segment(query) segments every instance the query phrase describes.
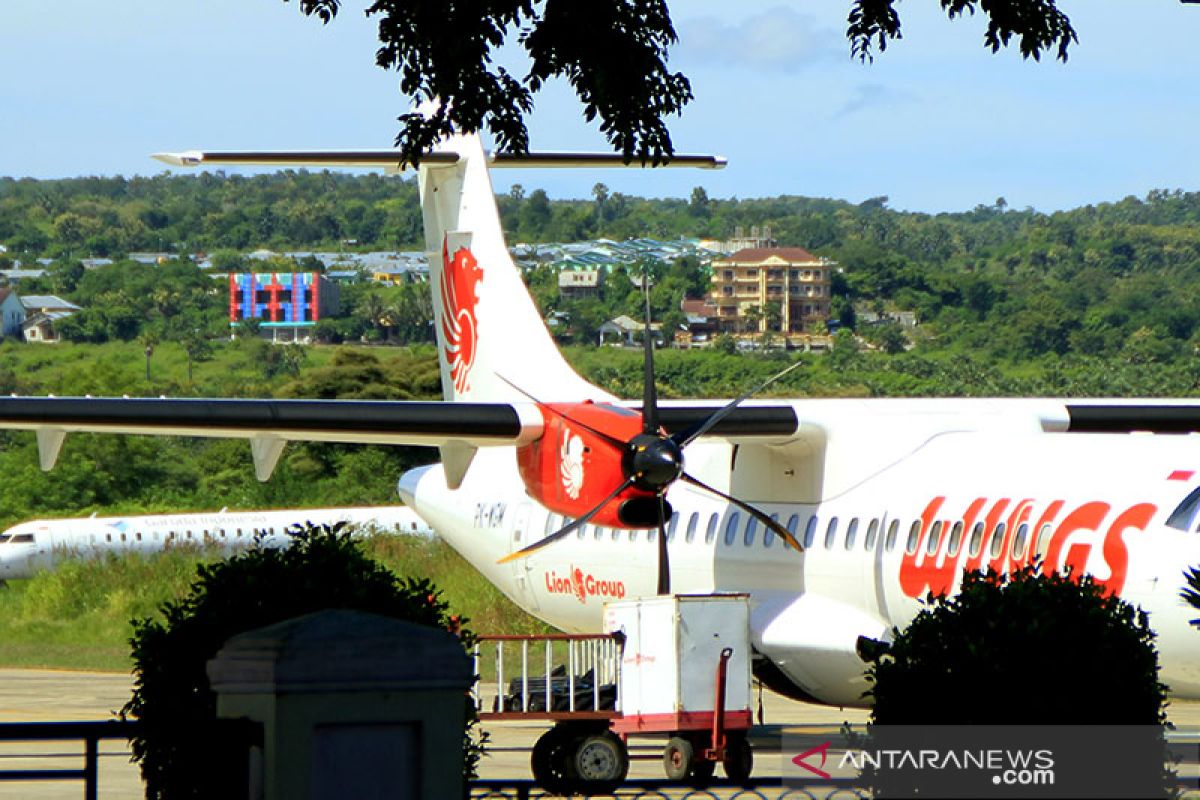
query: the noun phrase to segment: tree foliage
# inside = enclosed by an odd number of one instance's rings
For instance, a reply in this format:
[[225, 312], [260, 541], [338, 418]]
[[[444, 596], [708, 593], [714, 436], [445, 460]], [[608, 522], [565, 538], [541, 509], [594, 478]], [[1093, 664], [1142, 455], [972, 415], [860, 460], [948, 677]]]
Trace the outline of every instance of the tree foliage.
[[[868, 672], [873, 684], [872, 723], [913, 725], [968, 724], [1016, 725], [1065, 724], [1162, 725], [1165, 721], [1166, 687], [1158, 680], [1158, 656], [1147, 614], [1103, 590], [1090, 576], [1044, 575], [1031, 565], [1008, 575], [966, 573], [959, 594], [928, 599], [928, 603]], [[986, 687], [986, 702], [979, 702], [981, 687]]]
[[[452, 615], [437, 590], [427, 578], [400, 578], [362, 553], [361, 543], [336, 526], [294, 526], [290, 548], [259, 546], [216, 563], [198, 565], [196, 579], [187, 596], [162, 604], [159, 618], [135, 620], [131, 643], [134, 662], [134, 691], [121, 716], [141, 721], [142, 729], [131, 742], [135, 760], [140, 762], [148, 799], [165, 800], [227, 796], [227, 776], [219, 769], [222, 732], [216, 724], [216, 697], [209, 687], [205, 665], [233, 635], [323, 609], [354, 609], [457, 632], [468, 649], [474, 642], [473, 635], [462, 627], [464, 620]], [[483, 750], [475, 734], [474, 706], [464, 697], [470, 724], [464, 737], [464, 771], [470, 777]]]
[[[502, 149], [524, 152], [530, 142], [524, 118], [534, 109], [533, 95], [551, 78], [566, 78], [578, 96], [586, 120], [597, 122], [611, 145], [628, 160], [659, 163], [674, 153], [664, 118], [680, 113], [693, 96], [687, 77], [668, 68], [668, 49], [678, 41], [665, 0], [487, 0], [471, 3], [436, 0], [372, 0], [364, 11], [379, 20], [378, 67], [399, 72], [401, 92], [420, 101], [440, 101], [436, 107], [399, 116], [402, 128], [396, 140], [406, 162], [415, 162], [444, 134], [489, 130]], [[1063, 61], [1077, 37], [1068, 17], [1059, 10], [1055, 0], [939, 0], [950, 19], [981, 11], [989, 19], [983, 42], [994, 52], [1016, 38], [1022, 56], [1036, 59], [1052, 48]], [[851, 0], [847, 33], [852, 55], [867, 61], [902, 35], [897, 0]], [[519, 77], [496, 63], [496, 51], [514, 39], [530, 59], [527, 73]], [[298, 0], [302, 12], [329, 24], [338, 13], [342, 0]], [[692, 214], [704, 215], [703, 195], [693, 195]]]
[[[524, 116], [533, 110], [533, 96], [548, 79], [566, 78], [580, 99], [587, 120], [596, 120], [612, 145], [627, 158], [658, 162], [673, 152], [663, 117], [679, 112], [692, 96], [687, 78], [667, 68], [667, 48], [677, 40], [664, 0], [622, 0], [618, 2], [579, 2], [575, 0], [487, 0], [481, 3], [449, 3], [430, 0], [374, 0], [365, 11], [379, 20], [378, 66], [399, 72], [402, 92], [423, 101], [441, 101], [429, 114], [410, 112], [399, 117], [404, 127], [396, 140], [406, 161], [415, 161], [441, 137], [455, 131], [490, 130], [501, 148], [520, 152], [529, 148]], [[529, 70], [519, 78], [495, 63], [495, 51], [514, 37], [529, 57]], [[302, 11], [327, 23], [337, 15], [341, 0], [299, 0]]]

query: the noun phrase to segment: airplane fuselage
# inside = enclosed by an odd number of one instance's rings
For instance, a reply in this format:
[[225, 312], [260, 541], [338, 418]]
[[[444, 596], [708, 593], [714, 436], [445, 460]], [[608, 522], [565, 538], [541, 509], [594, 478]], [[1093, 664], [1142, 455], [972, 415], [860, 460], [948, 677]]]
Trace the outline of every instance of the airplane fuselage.
[[[796, 694], [839, 705], [863, 705], [865, 663], [857, 650], [861, 638], [886, 642], [920, 610], [922, 597], [957, 590], [964, 569], [1008, 569], [1031, 562], [1089, 573], [1111, 591], [1147, 611], [1157, 635], [1164, 680], [1178, 696], [1200, 696], [1200, 633], [1187, 623], [1196, 613], [1179, 598], [1184, 569], [1200, 563], [1200, 472], [1193, 437], [1138, 434], [1062, 434], [1015, 430], [996, 433], [954, 429], [946, 420], [930, 419], [927, 432], [913, 430], [880, 440], [881, 420], [873, 414], [856, 427], [860, 435], [823, 443], [821, 485], [815, 488], [805, 448], [796, 441], [754, 449], [715, 442], [689, 450], [690, 467], [717, 482], [778, 519], [804, 544], [805, 553], [795, 553], [735, 506], [679, 483], [667, 495], [675, 512], [667, 528], [673, 593], [748, 592], [752, 600], [752, 638], [757, 652], [793, 684]], [[599, 632], [605, 601], [655, 593], [657, 532], [586, 526], [551, 547], [505, 565], [496, 560], [560, 528], [564, 520], [531, 500], [512, 468], [513, 450], [482, 451], [460, 489], [447, 489], [439, 466], [413, 470], [401, 479], [401, 493], [448, 541], [525, 610], [562, 630]], [[824, 495], [804, 502], [788, 501], [815, 491]]]

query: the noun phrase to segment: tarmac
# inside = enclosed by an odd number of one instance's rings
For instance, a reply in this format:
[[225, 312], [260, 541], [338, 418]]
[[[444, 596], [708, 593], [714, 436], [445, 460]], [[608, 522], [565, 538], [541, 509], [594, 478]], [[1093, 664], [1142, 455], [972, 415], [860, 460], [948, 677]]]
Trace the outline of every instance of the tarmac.
[[[90, 721], [111, 719], [130, 696], [132, 681], [127, 674], [0, 669], [0, 721]], [[833, 732], [844, 723], [863, 725], [869, 712], [861, 709], [843, 709], [796, 702], [765, 691], [762, 696], [762, 726], [756, 727], [752, 738], [755, 748], [755, 777], [783, 775], [784, 755], [781, 751], [784, 738]], [[491, 736], [488, 755], [481, 765], [481, 778], [529, 779], [529, 749], [548, 724], [544, 722], [493, 721], [484, 726]], [[82, 768], [82, 743], [59, 742], [41, 743], [0, 743], [0, 770], [65, 769]], [[103, 800], [138, 800], [143, 797], [142, 783], [124, 741], [101, 742], [99, 797]], [[0, 783], [0, 798], [16, 800], [76, 800], [83, 795], [82, 781], [45, 783]], [[661, 744], [649, 739], [634, 739], [631, 778], [662, 778]], [[1176, 727], [1200, 731], [1200, 701], [1177, 701], [1168, 708], [1169, 717]]]

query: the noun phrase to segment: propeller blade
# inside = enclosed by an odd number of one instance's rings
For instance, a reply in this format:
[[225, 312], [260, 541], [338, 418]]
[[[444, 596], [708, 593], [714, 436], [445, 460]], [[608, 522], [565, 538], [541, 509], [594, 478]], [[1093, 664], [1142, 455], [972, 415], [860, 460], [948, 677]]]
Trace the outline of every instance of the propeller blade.
[[658, 571], [657, 594], [661, 596], [671, 594], [670, 572], [664, 502], [663, 495], [659, 494], [657, 499], [658, 503], [659, 534], [657, 543], [658, 549]]
[[561, 539], [586, 524], [612, 500], [635, 482], [633, 477], [627, 479], [607, 497], [586, 513], [559, 530], [533, 543], [498, 560], [497, 563], [502, 564], [525, 557], [550, 544]]
[[788, 546], [799, 552], [804, 552], [804, 548], [791, 532], [761, 511], [746, 503], [720, 491], [684, 472], [681, 476], [682, 480], [722, 498], [746, 511], [781, 538]]
[[587, 431], [618, 449], [623, 450], [628, 447], [628, 443], [614, 437], [579, 421], [541, 401], [516, 385], [503, 376], [497, 375], [501, 380], [536, 404], [542, 409], [565, 420], [575, 426]]
[[670, 437], [682, 448], [709, 430], [735, 409], [739, 404], [765, 389], [773, 383], [782, 378], [802, 365], [802, 361], [797, 361], [760, 384], [746, 392], [717, 411], [701, 423], [683, 431], [678, 432]]
[[642, 279], [645, 307], [644, 352], [644, 390], [642, 414], [643, 418], [643, 434], [658, 434], [660, 427], [657, 403], [657, 397], [653, 356], [652, 319], [648, 275], [648, 267], [644, 267]]

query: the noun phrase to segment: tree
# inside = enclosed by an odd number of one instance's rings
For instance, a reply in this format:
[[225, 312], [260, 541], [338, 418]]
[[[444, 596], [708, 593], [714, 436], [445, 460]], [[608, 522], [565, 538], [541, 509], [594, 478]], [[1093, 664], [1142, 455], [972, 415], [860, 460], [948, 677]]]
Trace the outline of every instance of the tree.
[[[668, 48], [678, 41], [665, 0], [620, 0], [616, 2], [580, 2], [576, 0], [490, 0], [484, 3], [449, 4], [435, 0], [372, 0], [365, 13], [380, 17], [376, 65], [400, 73], [401, 92], [422, 101], [441, 100], [428, 116], [414, 112], [401, 115], [402, 128], [396, 140], [406, 162], [414, 162], [442, 136], [454, 132], [491, 131], [501, 149], [524, 151], [529, 147], [525, 118], [534, 108], [533, 96], [551, 77], [565, 78], [575, 90], [589, 121], [597, 120], [608, 141], [627, 159], [660, 163], [674, 153], [664, 118], [679, 113], [693, 96], [685, 75], [668, 71]], [[941, 0], [941, 5], [951, 19], [981, 10], [989, 20], [983, 43], [995, 52], [1016, 36], [1022, 56], [1037, 59], [1052, 48], [1063, 61], [1077, 37], [1068, 17], [1056, 7], [1057, 0]], [[866, 62], [902, 34], [895, 0], [851, 0], [847, 33], [852, 54]], [[514, 37], [530, 58], [529, 72], [519, 78], [500, 65], [495, 52]], [[298, 0], [303, 13], [329, 23], [338, 13], [342, 0]]]
[[[185, 597], [162, 604], [158, 618], [134, 620], [131, 640], [135, 682], [133, 694], [121, 713], [143, 725], [131, 742], [135, 760], [140, 763], [148, 799], [161, 800], [230, 796], [220, 765], [221, 729], [216, 724], [216, 698], [209, 686], [205, 665], [233, 635], [327, 608], [359, 610], [453, 631], [469, 649], [475, 637], [461, 627], [464, 620], [451, 614], [437, 589], [425, 578], [399, 578], [364, 554], [361, 544], [339, 523], [333, 526], [294, 525], [290, 548], [259, 546], [217, 563], [198, 566], [196, 579]], [[464, 696], [469, 722], [464, 739], [464, 774], [472, 777], [483, 748], [473, 735], [475, 715], [470, 700]]]
[[[1027, 565], [1008, 574], [967, 572], [957, 595], [929, 597], [926, 605], [867, 670], [874, 702], [870, 721], [877, 726], [906, 725], [1018, 725], [1025, 729], [1040, 725], [1125, 725], [1149, 734], [1131, 760], [1122, 759], [1123, 771], [1139, 773], [1151, 790], [1163, 791], [1171, 777], [1164, 767], [1161, 729], [1166, 720], [1166, 688], [1159, 680], [1158, 654], [1147, 614], [1107, 591], [1089, 575], [1043, 574], [1041, 565]], [[1014, 675], [1038, 676], [1033, 680], [1013, 680]], [[980, 702], [980, 687], [986, 687], [986, 702]]]
[[187, 374], [189, 384], [193, 382], [193, 366], [195, 362], [202, 362], [210, 360], [213, 354], [212, 344], [202, 329], [197, 327], [181, 335], [180, 342], [187, 357]]

